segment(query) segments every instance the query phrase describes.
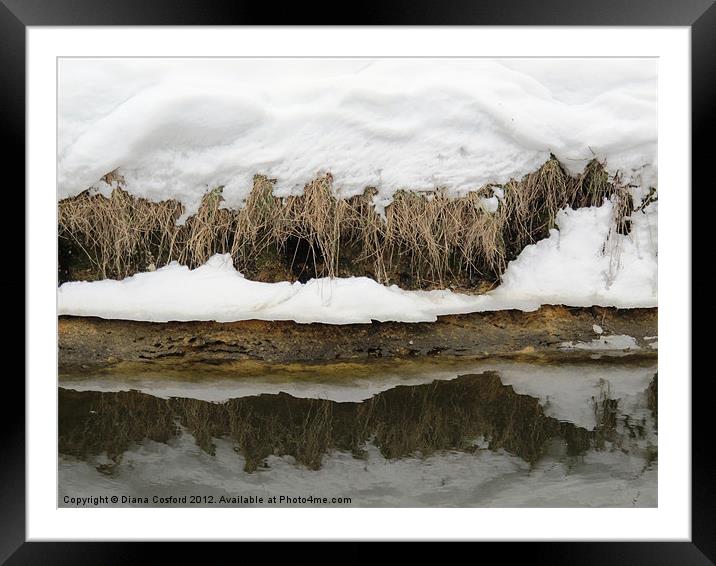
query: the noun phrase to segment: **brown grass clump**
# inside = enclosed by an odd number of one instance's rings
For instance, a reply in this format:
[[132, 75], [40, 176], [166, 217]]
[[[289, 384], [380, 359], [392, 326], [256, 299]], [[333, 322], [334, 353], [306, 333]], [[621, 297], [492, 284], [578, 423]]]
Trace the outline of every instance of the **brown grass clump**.
[[[127, 194], [116, 175], [108, 179], [117, 186], [109, 198], [87, 192], [59, 202], [59, 234], [62, 250], [75, 250], [74, 263], [79, 264], [77, 254], [89, 263], [84, 273], [67, 261], [61, 279], [122, 277], [159, 267], [175, 260], [192, 268], [202, 264], [214, 253], [231, 253], [236, 268], [252, 279], [267, 281], [306, 279], [324, 276], [367, 275], [385, 284], [396, 283], [408, 288], [454, 287], [483, 289], [497, 283], [507, 264], [527, 246], [547, 236], [560, 208], [599, 205], [608, 197], [615, 205], [615, 231], [628, 234], [633, 201], [618, 177], [610, 179], [602, 164], [594, 159], [577, 178], [569, 175], [554, 157], [536, 171], [498, 187], [489, 185], [460, 198], [451, 198], [444, 189], [428, 193], [398, 191], [382, 217], [372, 203], [377, 190], [369, 187], [363, 194], [345, 199], [335, 197], [330, 174], [306, 184], [303, 195], [280, 198], [273, 195], [273, 181], [258, 175], [244, 206], [239, 210], [222, 209], [221, 186], [205, 194], [198, 212], [181, 225], [176, 224], [184, 209], [178, 201], [153, 202]], [[486, 210], [483, 199], [492, 196], [494, 187], [504, 193], [496, 213]]]

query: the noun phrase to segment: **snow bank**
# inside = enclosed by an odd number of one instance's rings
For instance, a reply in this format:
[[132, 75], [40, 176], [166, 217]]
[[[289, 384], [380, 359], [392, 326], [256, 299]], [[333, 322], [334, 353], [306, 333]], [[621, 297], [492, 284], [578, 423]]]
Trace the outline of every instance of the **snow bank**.
[[575, 173], [595, 156], [607, 160], [608, 169], [639, 186], [656, 185], [656, 61], [652, 59], [378, 59], [61, 59], [59, 63], [59, 199], [72, 196], [93, 185], [107, 191], [98, 181], [105, 174], [118, 168], [130, 193], [153, 200], [180, 199], [193, 214], [206, 190], [223, 184], [226, 207], [240, 207], [258, 173], [277, 179], [275, 193], [281, 195], [300, 192], [306, 182], [330, 170], [339, 196], [361, 193], [367, 185], [378, 188], [377, 206], [388, 204], [395, 189], [431, 190], [442, 185], [458, 195], [490, 183], [501, 183], [534, 170], [553, 153]]
[[649, 214], [635, 214], [633, 232], [627, 236], [611, 232], [612, 205], [606, 200], [604, 206], [561, 211], [557, 218], [559, 229], [552, 232], [549, 238], [525, 248], [518, 258], [509, 264], [501, 286], [486, 295], [464, 295], [447, 290], [429, 291], [407, 291], [394, 286], [385, 286], [365, 277], [313, 279], [305, 283], [265, 283], [247, 280], [234, 269], [230, 254], [215, 255], [203, 266], [192, 270], [175, 262], [154, 272], [140, 273], [121, 281], [67, 282], [58, 291], [59, 314], [163, 322], [167, 321], [210, 320], [225, 322], [251, 319], [268, 320], [293, 320], [300, 323], [316, 322], [333, 324], [368, 323], [372, 321], [431, 322], [443, 315], [508, 309], [535, 310], [544, 304], [561, 304], [572, 306], [657, 307], [657, 252], [649, 238]]
[[632, 214], [632, 230], [628, 236], [616, 233], [612, 222], [613, 206], [608, 200], [602, 206], [574, 210], [566, 209], [559, 212], [556, 219], [559, 230], [552, 230], [549, 237], [525, 248], [516, 260], [510, 263], [502, 279], [502, 283], [491, 295], [496, 301], [511, 304], [518, 308], [518, 304], [561, 304], [573, 306], [657, 307], [658, 253], [656, 226], [658, 203], [652, 204], [643, 211]]
[[414, 292], [401, 290], [396, 286], [386, 287], [366, 277], [313, 279], [304, 284], [298, 282], [263, 283], [245, 279], [233, 266], [230, 254], [214, 255], [205, 265], [193, 270], [174, 262], [154, 272], [141, 273], [120, 281], [110, 280], [64, 283], [59, 290], [59, 314], [67, 314], [162, 322], [173, 320], [212, 320], [223, 322], [251, 319], [268, 320], [293, 320], [303, 323], [320, 322], [332, 324], [369, 323], [373, 320], [384, 321], [425, 322], [434, 321], [441, 314], [469, 312], [479, 305], [480, 298], [461, 295], [447, 291]]

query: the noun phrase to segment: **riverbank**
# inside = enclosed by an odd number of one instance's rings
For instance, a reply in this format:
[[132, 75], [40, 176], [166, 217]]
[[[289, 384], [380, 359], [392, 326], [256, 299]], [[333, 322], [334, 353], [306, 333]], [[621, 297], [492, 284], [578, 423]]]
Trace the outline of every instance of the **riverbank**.
[[128, 364], [158, 367], [213, 365], [242, 361], [277, 363], [338, 361], [358, 361], [379, 358], [457, 357], [462, 358], [507, 357], [553, 357], [576, 358], [600, 355], [626, 355], [656, 357], [656, 337], [658, 333], [658, 309], [570, 308], [559, 306], [544, 306], [533, 312], [511, 310], [444, 316], [428, 323], [374, 322], [370, 324], [301, 324], [290, 321], [264, 321], [252, 320], [224, 323], [205, 321], [158, 323], [69, 316], [60, 316], [58, 321], [59, 368], [62, 373], [110, 368]]

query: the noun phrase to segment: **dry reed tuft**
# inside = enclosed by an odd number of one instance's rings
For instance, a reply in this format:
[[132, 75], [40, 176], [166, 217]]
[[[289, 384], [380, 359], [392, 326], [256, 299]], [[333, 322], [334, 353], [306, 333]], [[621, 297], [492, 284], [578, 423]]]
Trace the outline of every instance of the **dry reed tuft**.
[[[444, 189], [429, 193], [398, 191], [382, 217], [374, 207], [375, 189], [369, 188], [362, 194], [345, 199], [335, 198], [330, 174], [306, 184], [303, 195], [280, 198], [272, 195], [273, 181], [258, 175], [244, 206], [238, 210], [221, 209], [221, 186], [205, 194], [198, 212], [181, 225], [176, 224], [184, 209], [178, 201], [153, 202], [127, 194], [116, 174], [107, 179], [116, 185], [110, 197], [86, 192], [59, 202], [59, 238], [87, 257], [97, 278], [121, 278], [175, 261], [194, 267], [203, 264], [214, 253], [230, 253], [237, 268], [251, 278], [269, 281], [343, 275], [367, 275], [383, 283], [396, 283], [409, 288], [443, 287], [482, 288], [497, 283], [507, 264], [526, 246], [547, 236], [558, 211], [568, 205], [575, 208], [602, 204], [604, 197], [613, 199], [615, 213], [614, 226], [618, 233], [628, 233], [633, 201], [618, 177], [610, 179], [602, 164], [594, 159], [577, 178], [569, 175], [554, 157], [535, 172], [501, 186], [486, 186], [461, 198], [450, 197]], [[487, 211], [483, 198], [492, 196], [494, 187], [503, 192], [496, 212]]]

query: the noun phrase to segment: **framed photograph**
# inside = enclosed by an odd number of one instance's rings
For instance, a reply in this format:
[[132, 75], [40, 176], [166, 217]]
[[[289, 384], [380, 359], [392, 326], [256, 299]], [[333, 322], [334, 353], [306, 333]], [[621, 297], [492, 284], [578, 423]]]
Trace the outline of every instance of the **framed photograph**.
[[707, 144], [691, 141], [711, 130], [715, 8], [705, 0], [685, 4], [517, 2], [379, 7], [351, 25], [312, 25], [231, 11], [212, 3], [26, 2], [2, 0], [3, 104], [8, 167], [26, 188], [25, 386], [12, 383], [6, 438], [6, 480], [0, 489], [5, 528], [0, 558], [12, 564], [134, 561], [139, 541], [558, 541], [538, 551], [552, 563], [714, 563], [714, 501], [705, 432], [710, 380], [692, 380], [691, 335], [692, 185], [705, 176]]

